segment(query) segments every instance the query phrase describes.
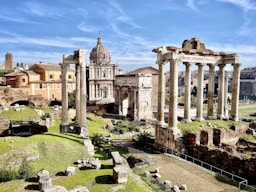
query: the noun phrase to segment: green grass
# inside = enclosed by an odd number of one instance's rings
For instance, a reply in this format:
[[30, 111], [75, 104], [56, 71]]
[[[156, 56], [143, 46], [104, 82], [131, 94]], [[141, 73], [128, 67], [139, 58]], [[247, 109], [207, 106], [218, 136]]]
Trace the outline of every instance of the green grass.
[[206, 130], [212, 128], [207, 124], [210, 123], [216, 125], [216, 127], [221, 128], [230, 129], [231, 126], [236, 125], [240, 125], [244, 123], [242, 122], [227, 121], [219, 120], [206, 120], [201, 122], [195, 121], [194, 121], [187, 123], [180, 123], [178, 124], [178, 128], [180, 128], [183, 134], [191, 132], [198, 132], [202, 130]]
[[[53, 185], [61, 185], [69, 189], [71, 189], [78, 185], [83, 185], [86, 183], [94, 183], [92, 186], [88, 187], [91, 192], [105, 191], [109, 191], [109, 189], [117, 185], [112, 183], [112, 162], [109, 157], [106, 157], [105, 152], [100, 152], [96, 146], [95, 149], [95, 157], [98, 157], [102, 162], [102, 169], [98, 170], [89, 169], [85, 170], [77, 170], [75, 175], [69, 177], [55, 176], [56, 173], [64, 171], [67, 166], [74, 166], [74, 162], [83, 157], [88, 157], [86, 149], [82, 143], [83, 139], [78, 135], [70, 133], [60, 134], [59, 131], [60, 121], [57, 121], [49, 130], [47, 133], [39, 135], [34, 135], [30, 137], [5, 137], [0, 138], [0, 157], [7, 153], [12, 154], [8, 160], [6, 159], [1, 162], [14, 162], [22, 156], [15, 155], [17, 151], [21, 152], [26, 150], [26, 155], [29, 156], [39, 154], [39, 159], [30, 163], [33, 168], [35, 176], [38, 171], [42, 169], [48, 170], [50, 172], [53, 179]], [[109, 120], [103, 119], [92, 114], [87, 114], [89, 118], [94, 121], [88, 120], [89, 130], [89, 136], [91, 136], [95, 133], [101, 133], [104, 135], [110, 133], [106, 130], [101, 129], [102, 126], [106, 124]], [[12, 192], [15, 191], [25, 191], [24, 187], [28, 185], [38, 185], [38, 183], [25, 182], [24, 180], [17, 180], [1, 183], [0, 184], [0, 191]], [[151, 191], [149, 187], [146, 185], [141, 186], [133, 177], [129, 177], [129, 181], [125, 184], [127, 189], [119, 190], [125, 192], [131, 191], [144, 192]], [[114, 151], [118, 151], [124, 155], [128, 155], [128, 153], [122, 150], [104, 144], [104, 148], [108, 148]], [[28, 109], [29, 113], [27, 114], [31, 114], [31, 110]], [[16, 116], [12, 114], [11, 116]]]
[[9, 109], [8, 111], [4, 111], [0, 113], [0, 118], [6, 118], [10, 120], [19, 121], [28, 121], [34, 118], [38, 118], [39, 117], [35, 111], [31, 108], [27, 106], [25, 106], [25, 110], [21, 111], [14, 111], [14, 109]]
[[254, 106], [248, 106], [244, 108], [240, 107], [238, 111], [239, 111], [239, 117], [251, 118], [254, 119], [252, 118], [256, 119], [256, 117], [250, 116], [250, 114], [252, 114], [256, 113], [256, 107]]

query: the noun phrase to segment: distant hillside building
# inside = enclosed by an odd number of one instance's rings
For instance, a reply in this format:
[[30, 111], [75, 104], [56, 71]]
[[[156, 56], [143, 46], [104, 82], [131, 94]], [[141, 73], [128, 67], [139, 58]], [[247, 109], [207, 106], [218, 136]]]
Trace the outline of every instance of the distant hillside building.
[[13, 57], [11, 53], [6, 53], [5, 58], [5, 68], [6, 70], [10, 70], [13, 69]]
[[[6, 79], [6, 84], [17, 90], [29, 95], [40, 95], [49, 101], [61, 101], [61, 72], [60, 65], [56, 64], [37, 63], [32, 66], [27, 70], [19, 68], [15, 69], [15, 71], [7, 74], [4, 76]], [[75, 90], [75, 82], [74, 71], [72, 68], [68, 68], [67, 76], [68, 80], [68, 92], [71, 92]]]
[[256, 69], [255, 67], [253, 68], [246, 68], [242, 70], [241, 69], [240, 80], [240, 97], [244, 98], [243, 97], [245, 96], [252, 99], [256, 99]]

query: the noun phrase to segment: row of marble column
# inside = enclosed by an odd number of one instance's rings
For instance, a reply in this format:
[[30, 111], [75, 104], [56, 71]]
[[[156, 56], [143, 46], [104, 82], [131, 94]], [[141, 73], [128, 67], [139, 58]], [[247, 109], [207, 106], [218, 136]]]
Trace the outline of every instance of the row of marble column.
[[62, 133], [67, 132], [69, 128], [68, 117], [68, 104], [67, 75], [67, 70], [69, 65], [71, 64], [75, 64], [76, 85], [76, 94], [75, 99], [76, 99], [75, 103], [76, 113], [76, 120], [75, 118], [76, 127], [82, 128], [86, 128], [87, 127], [86, 118], [86, 66], [84, 60], [83, 53], [80, 53], [81, 55], [76, 63], [72, 63], [68, 64], [69, 63], [65, 62], [65, 58], [63, 58], [63, 63], [60, 64], [61, 68], [61, 73], [62, 93], [62, 122], [60, 128], [60, 132]]
[[[159, 84], [158, 91], [158, 108], [157, 119], [160, 126], [165, 124], [164, 119], [165, 93], [164, 64], [168, 62], [170, 63], [170, 85], [169, 106], [168, 127], [172, 129], [177, 129], [177, 117], [178, 95], [178, 68], [179, 60], [167, 60], [158, 64], [159, 68], [159, 73], [158, 80]], [[238, 122], [238, 112], [240, 76], [240, 64], [234, 62], [233, 67], [232, 90], [231, 115], [231, 119]], [[224, 68], [226, 64], [219, 64], [218, 67], [219, 67], [218, 90], [218, 95], [217, 118], [221, 119], [226, 118], [224, 111], [228, 109], [225, 109], [226, 95], [227, 90], [225, 84], [225, 72]], [[197, 93], [196, 116], [196, 120], [200, 121], [204, 120], [203, 112], [204, 74], [204, 67], [206, 64], [200, 63], [195, 63], [198, 67], [198, 84]], [[191, 110], [191, 67], [192, 63], [184, 62], [186, 63], [182, 63], [186, 66], [185, 79], [185, 84], [184, 107], [184, 119], [187, 123], [191, 121], [190, 108]], [[215, 64], [207, 64], [209, 66], [208, 94], [208, 101], [207, 118], [211, 119], [215, 118], [214, 111], [214, 73]]]

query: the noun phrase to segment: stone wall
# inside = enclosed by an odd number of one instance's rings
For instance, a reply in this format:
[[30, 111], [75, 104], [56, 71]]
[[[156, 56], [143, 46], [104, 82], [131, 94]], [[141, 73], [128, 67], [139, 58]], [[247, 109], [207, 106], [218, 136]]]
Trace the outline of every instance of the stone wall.
[[190, 147], [187, 154], [194, 157], [219, 168], [227, 171], [239, 176], [247, 179], [251, 185], [256, 185], [256, 158], [251, 158], [241, 157], [235, 156], [221, 149], [210, 149], [206, 146], [200, 146], [196, 145], [198, 146]]

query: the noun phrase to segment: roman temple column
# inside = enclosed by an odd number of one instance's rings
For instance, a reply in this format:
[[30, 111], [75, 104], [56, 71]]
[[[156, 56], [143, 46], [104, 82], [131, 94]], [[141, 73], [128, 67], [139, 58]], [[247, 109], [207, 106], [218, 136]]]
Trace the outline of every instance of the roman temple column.
[[215, 110], [213, 109], [214, 103], [214, 67], [216, 67], [212, 64], [207, 64], [209, 67], [209, 71], [208, 88], [208, 98], [207, 102], [208, 106], [207, 113], [207, 118], [209, 119], [213, 119], [214, 117], [213, 111]]
[[80, 122], [80, 67], [77, 63], [75, 66], [76, 84], [76, 96], [75, 100], [76, 112], [76, 117], [75, 122], [76, 126], [79, 126]]
[[62, 96], [62, 122], [60, 126], [60, 133], [64, 133], [68, 131], [68, 125], [69, 127], [68, 120], [68, 100], [67, 83], [67, 76], [66, 78], [67, 72], [67, 68], [68, 64], [66, 64], [62, 63], [61, 65], [60, 63], [61, 69], [61, 76], [62, 90], [61, 88]]
[[191, 103], [191, 63], [185, 62], [184, 65], [186, 66], [185, 79], [185, 88], [184, 105], [184, 121], [189, 122], [191, 121], [190, 113]]
[[218, 89], [218, 110], [217, 117], [220, 119], [224, 119], [224, 99], [225, 83], [225, 69], [224, 71], [225, 64], [221, 64], [217, 65], [219, 66]]
[[181, 133], [177, 126], [177, 118], [178, 92], [178, 61], [173, 59], [170, 59], [170, 87], [169, 94], [170, 92], [169, 101], [169, 110], [168, 123], [168, 127], [173, 133], [174, 139], [175, 139], [180, 136], [181, 136]]
[[158, 64], [159, 68], [158, 79], [158, 98], [157, 115], [157, 121], [158, 125], [163, 126], [165, 124], [164, 119], [164, 115], [165, 97], [165, 81], [164, 70], [164, 66], [165, 62], [159, 61]]
[[240, 82], [240, 68], [241, 64], [237, 63], [234, 63], [233, 66], [233, 71], [232, 88], [232, 92], [231, 109], [231, 117], [234, 121], [238, 121], [238, 112], [239, 98]]
[[203, 85], [204, 75], [204, 69], [203, 71], [204, 64], [200, 63], [195, 64], [198, 66], [198, 80], [197, 97], [196, 114], [196, 120], [198, 121], [202, 121], [204, 120], [203, 115], [203, 93], [204, 89]]
[[87, 100], [86, 89], [86, 68], [85, 59], [85, 55], [87, 51], [88, 50], [82, 49], [80, 49], [79, 52], [79, 57], [80, 75], [80, 125], [81, 129], [83, 128], [87, 128], [86, 117], [86, 104]]
[[228, 110], [229, 112], [227, 100], [228, 96], [228, 87], [229, 77], [227, 73], [225, 73], [224, 82], [225, 80], [224, 85], [224, 117], [226, 118], [230, 117], [229, 116]]

